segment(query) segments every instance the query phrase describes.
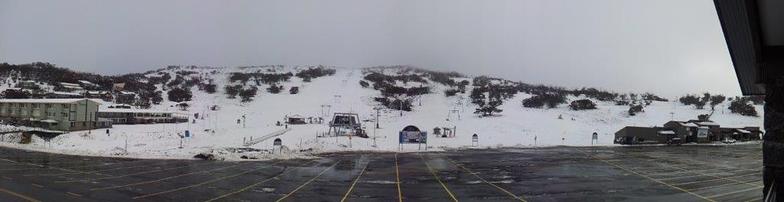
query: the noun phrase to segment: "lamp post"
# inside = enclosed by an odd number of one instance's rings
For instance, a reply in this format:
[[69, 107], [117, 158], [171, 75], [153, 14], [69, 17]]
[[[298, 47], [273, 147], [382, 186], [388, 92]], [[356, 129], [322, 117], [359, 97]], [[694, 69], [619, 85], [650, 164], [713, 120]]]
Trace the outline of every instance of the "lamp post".
[[375, 120], [376, 124], [375, 128], [377, 129], [380, 128], [379, 121], [379, 115], [380, 111], [382, 108], [378, 106], [377, 106], [373, 108], [376, 112], [376, 118]]

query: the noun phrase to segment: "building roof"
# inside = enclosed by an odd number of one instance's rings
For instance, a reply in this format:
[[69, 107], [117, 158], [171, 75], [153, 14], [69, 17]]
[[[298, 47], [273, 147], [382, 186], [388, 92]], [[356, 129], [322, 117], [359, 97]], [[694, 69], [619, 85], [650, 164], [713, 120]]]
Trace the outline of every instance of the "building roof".
[[741, 90], [744, 95], [765, 94], [764, 88], [757, 84], [761, 81], [757, 77], [761, 74], [757, 68], [760, 47], [759, 40], [759, 26], [756, 21], [751, 18], [757, 16], [755, 8], [751, 8], [757, 5], [748, 1], [734, 0], [714, 0], [717, 13], [721, 24], [728, 49], [740, 86]]
[[89, 94], [103, 94], [108, 93], [107, 91], [85, 91]]
[[55, 91], [56, 92], [51, 92], [51, 94], [62, 95], [78, 96], [82, 96], [82, 94], [78, 93], [69, 92], [65, 92]]
[[68, 83], [62, 82], [60, 83], [64, 88], [75, 89], [82, 89], [82, 87], [78, 84]]
[[677, 134], [673, 131], [669, 130], [664, 130], [656, 132], [659, 134], [666, 135], [673, 135]]
[[743, 133], [747, 134], [752, 133], [750, 131], [742, 129], [734, 129], [741, 133]]
[[58, 123], [58, 121], [50, 119], [44, 119], [46, 120], [42, 120], [39, 122], [50, 123]]
[[689, 127], [697, 127], [699, 126], [693, 123], [688, 123], [680, 122], [678, 123], [682, 126]]
[[293, 115], [287, 117], [289, 118], [302, 119], [304, 118], [304, 117], [298, 114]]
[[670, 121], [666, 123], [672, 123], [672, 122], [676, 123], [681, 126], [688, 127], [697, 127], [699, 126], [691, 122], [675, 121]]
[[720, 124], [713, 122], [703, 121], [705, 122], [698, 122], [695, 124], [702, 126], [719, 126]]
[[101, 102], [97, 100], [93, 99], [74, 98], [70, 98], [68, 99], [0, 99], [0, 103], [56, 103], [54, 104], [61, 103], [72, 103], [85, 100], [89, 100], [97, 103], [100, 104]]
[[77, 82], [79, 82], [86, 85], [95, 85], [95, 84], [89, 81], [85, 80], [80, 80]]
[[103, 112], [122, 113], [169, 113], [173, 114], [177, 112], [169, 111], [156, 110], [142, 109], [136, 109], [116, 108], [105, 108], [107, 109], [102, 108], [98, 110], [100, 111], [98, 112]]

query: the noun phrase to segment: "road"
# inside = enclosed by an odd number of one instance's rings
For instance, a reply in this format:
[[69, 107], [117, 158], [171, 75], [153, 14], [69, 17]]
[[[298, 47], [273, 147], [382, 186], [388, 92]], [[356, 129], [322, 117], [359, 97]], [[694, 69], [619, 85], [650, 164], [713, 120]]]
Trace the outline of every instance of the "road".
[[355, 152], [323, 154], [319, 158], [290, 160], [229, 162], [190, 160], [147, 160], [73, 156], [25, 151], [0, 147], [0, 201], [458, 201], [719, 201], [760, 201], [762, 196], [761, 171], [761, 144], [710, 146], [570, 147], [488, 149], [419, 153], [371, 153]]

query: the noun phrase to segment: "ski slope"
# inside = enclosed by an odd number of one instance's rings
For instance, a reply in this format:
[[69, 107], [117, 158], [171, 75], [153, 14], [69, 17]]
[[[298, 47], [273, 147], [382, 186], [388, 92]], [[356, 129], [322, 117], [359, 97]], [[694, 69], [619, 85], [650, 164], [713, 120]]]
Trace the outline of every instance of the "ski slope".
[[[173, 124], [133, 125], [115, 125], [107, 135], [104, 129], [66, 133], [47, 142], [36, 137], [30, 145], [15, 144], [12, 140], [0, 143], [4, 146], [61, 153], [100, 156], [124, 156], [138, 158], [190, 158], [201, 152], [228, 147], [244, 147], [243, 140], [256, 139], [283, 129], [287, 126], [276, 126], [288, 115], [300, 115], [306, 117], [323, 117], [326, 121], [322, 124], [288, 125], [289, 131], [277, 137], [290, 152], [285, 154], [271, 155], [267, 158], [289, 158], [307, 156], [313, 153], [345, 151], [399, 151], [397, 132], [406, 126], [413, 125], [432, 134], [434, 127], [456, 128], [456, 138], [438, 138], [432, 135], [428, 137], [427, 151], [437, 151], [446, 149], [472, 147], [472, 134], [478, 134], [478, 147], [484, 148], [501, 147], [586, 146], [591, 145], [591, 133], [599, 133], [598, 145], [613, 146], [613, 133], [625, 126], [646, 126], [663, 125], [666, 121], [696, 119], [697, 115], [709, 113], [709, 109], [700, 110], [674, 102], [653, 102], [644, 112], [632, 117], [627, 115], [628, 106], [618, 106], [608, 102], [598, 102], [597, 110], [573, 111], [563, 104], [553, 109], [522, 108], [521, 101], [531, 95], [519, 93], [499, 107], [504, 111], [494, 117], [480, 117], [472, 113], [476, 106], [470, 103], [467, 93], [445, 98], [443, 91], [447, 87], [431, 82], [432, 93], [423, 96], [414, 102], [414, 110], [408, 113], [386, 108], [379, 113], [380, 129], [374, 129], [377, 103], [372, 99], [380, 95], [379, 91], [361, 87], [359, 83], [363, 76], [361, 68], [337, 68], [337, 73], [332, 76], [316, 78], [311, 82], [305, 82], [296, 77], [283, 84], [287, 89], [293, 86], [299, 87], [299, 94], [291, 95], [286, 89], [279, 94], [272, 94], [265, 91], [266, 85], [260, 86], [258, 95], [251, 102], [243, 103], [238, 99], [228, 99], [223, 91], [231, 72], [250, 72], [269, 67], [245, 68], [195, 69], [218, 83], [218, 93], [208, 94], [193, 87], [193, 100], [188, 102], [191, 106], [185, 113], [191, 115], [198, 113], [203, 116], [193, 122]], [[370, 138], [328, 137], [319, 138], [316, 134], [327, 132], [329, 118], [336, 112], [358, 113], [363, 124]], [[724, 126], [762, 126], [762, 117], [747, 117], [731, 113], [726, 109], [729, 101], [718, 105], [712, 120]], [[274, 138], [269, 138], [249, 146], [255, 148], [272, 150]], [[154, 105], [152, 109], [178, 111], [173, 102], [165, 101], [160, 105]], [[404, 145], [401, 151], [417, 151], [418, 145]], [[276, 71], [296, 71], [299, 67], [276, 67]], [[179, 135], [186, 130], [191, 131], [192, 137], [181, 139]], [[213, 111], [208, 108], [214, 105], [220, 106], [219, 110]], [[245, 115], [244, 124], [236, 122]], [[761, 115], [762, 106], [756, 106]], [[572, 101], [580, 97], [568, 97]], [[207, 72], [218, 71], [214, 75]]]

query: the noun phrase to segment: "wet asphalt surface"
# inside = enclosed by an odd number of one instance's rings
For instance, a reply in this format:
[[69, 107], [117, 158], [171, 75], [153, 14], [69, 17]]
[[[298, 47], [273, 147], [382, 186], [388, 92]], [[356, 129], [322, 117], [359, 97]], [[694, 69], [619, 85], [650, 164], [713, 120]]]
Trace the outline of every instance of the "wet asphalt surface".
[[761, 151], [760, 144], [726, 146], [624, 147], [562, 147], [522, 149], [518, 148], [419, 153], [366, 153], [358, 152], [325, 154], [315, 159], [280, 160], [257, 162], [231, 162], [188, 160], [146, 160], [74, 156], [24, 151], [0, 147], [0, 201], [276, 201], [280, 200], [291, 201], [484, 201], [760, 201], [762, 196]]

